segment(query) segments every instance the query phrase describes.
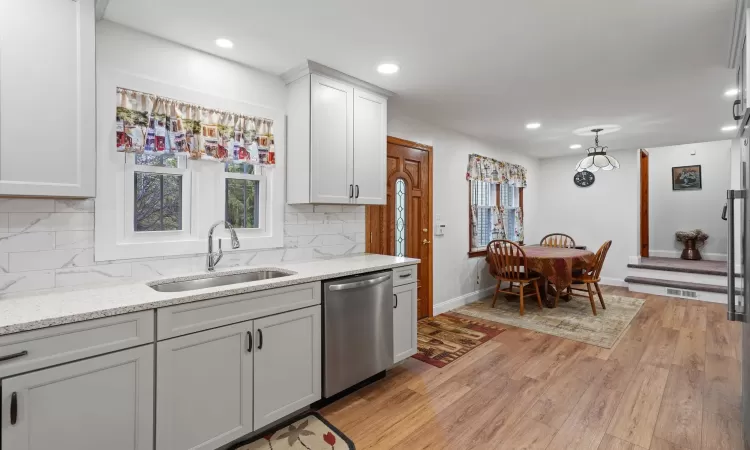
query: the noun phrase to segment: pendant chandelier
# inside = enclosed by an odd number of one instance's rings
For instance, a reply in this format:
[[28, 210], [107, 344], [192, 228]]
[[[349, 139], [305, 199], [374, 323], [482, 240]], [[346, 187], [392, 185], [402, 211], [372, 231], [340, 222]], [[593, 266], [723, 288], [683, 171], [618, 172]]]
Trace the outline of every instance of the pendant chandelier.
[[577, 172], [589, 171], [590, 172], [595, 172], [601, 169], [607, 171], [619, 168], [619, 162], [613, 157], [607, 155], [606, 151], [608, 147], [599, 145], [599, 132], [603, 131], [602, 127], [590, 130], [595, 133], [595, 146], [587, 148], [588, 155], [579, 162], [576, 167]]

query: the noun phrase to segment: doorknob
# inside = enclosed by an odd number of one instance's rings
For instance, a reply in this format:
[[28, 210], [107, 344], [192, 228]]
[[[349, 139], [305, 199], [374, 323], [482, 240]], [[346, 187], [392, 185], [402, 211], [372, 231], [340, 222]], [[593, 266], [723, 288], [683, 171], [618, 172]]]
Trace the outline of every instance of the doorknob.
[[428, 229], [427, 228], [423, 228], [422, 231], [426, 233], [427, 231], [428, 233]]
[[421, 242], [424, 244], [430, 244], [430, 241], [426, 239], [425, 239]]

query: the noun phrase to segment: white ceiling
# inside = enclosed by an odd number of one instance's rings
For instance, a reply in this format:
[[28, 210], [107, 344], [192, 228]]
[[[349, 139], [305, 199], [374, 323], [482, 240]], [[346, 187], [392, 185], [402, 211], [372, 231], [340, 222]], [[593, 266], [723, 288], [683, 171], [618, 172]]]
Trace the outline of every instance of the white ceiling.
[[[623, 130], [602, 137], [602, 143], [613, 149], [650, 147], [724, 139], [734, 134], [720, 131], [721, 126], [731, 124], [731, 100], [722, 94], [734, 85], [734, 73], [727, 66], [736, 0], [382, 0], [111, 0], [104, 18], [177, 42], [277, 74], [310, 59], [395, 92], [390, 108], [418, 119], [471, 135], [505, 149], [524, 151], [538, 157], [581, 153], [592, 143], [572, 133], [574, 129], [595, 124], [620, 124]], [[392, 77], [377, 74], [375, 67], [383, 61], [396, 61], [402, 70]], [[236, 44], [232, 50], [219, 49], [212, 41], [219, 36], [229, 38]], [[535, 120], [543, 124], [539, 130], [526, 130], [524, 124]], [[567, 148], [574, 142], [584, 145], [580, 151]]]

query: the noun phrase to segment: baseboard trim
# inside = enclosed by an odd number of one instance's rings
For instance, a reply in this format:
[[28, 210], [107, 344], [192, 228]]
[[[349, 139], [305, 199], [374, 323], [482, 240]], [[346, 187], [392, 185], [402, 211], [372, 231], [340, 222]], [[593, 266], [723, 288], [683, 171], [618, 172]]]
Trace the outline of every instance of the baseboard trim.
[[[649, 249], [649, 256], [654, 257], [676, 258], [680, 258], [681, 254], [681, 251], [673, 250], [655, 250]], [[727, 261], [727, 254], [719, 253], [711, 253], [701, 252], [701, 255], [704, 260], [721, 261]]]
[[490, 287], [462, 295], [434, 305], [433, 308], [433, 315], [438, 315], [481, 299], [492, 294], [495, 286]]

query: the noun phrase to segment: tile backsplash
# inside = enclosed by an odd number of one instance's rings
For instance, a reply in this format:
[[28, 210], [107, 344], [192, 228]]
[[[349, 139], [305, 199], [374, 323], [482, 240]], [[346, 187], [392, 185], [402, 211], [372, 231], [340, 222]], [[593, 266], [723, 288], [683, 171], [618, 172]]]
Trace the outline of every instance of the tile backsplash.
[[[0, 294], [82, 285], [145, 279], [161, 276], [171, 276], [205, 270], [205, 254], [172, 257], [98, 262], [94, 261], [94, 200], [14, 199], [0, 199]], [[285, 212], [284, 247], [276, 249], [226, 252], [218, 267], [227, 267], [310, 260], [365, 252], [365, 206], [318, 205], [287, 205]]]

